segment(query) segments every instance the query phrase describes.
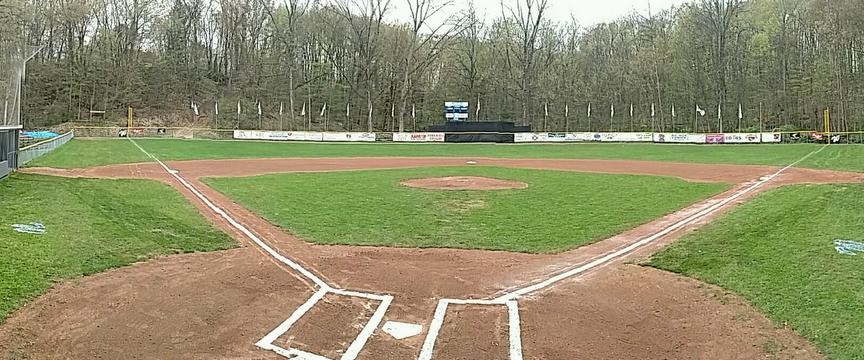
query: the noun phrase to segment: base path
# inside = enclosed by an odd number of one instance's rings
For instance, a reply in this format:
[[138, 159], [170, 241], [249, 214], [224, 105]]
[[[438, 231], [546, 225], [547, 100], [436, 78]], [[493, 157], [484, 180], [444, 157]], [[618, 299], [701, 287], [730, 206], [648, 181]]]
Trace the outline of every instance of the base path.
[[[595, 160], [554, 160], [459, 158], [303, 158], [166, 162], [195, 188], [279, 253], [308, 269], [331, 286], [394, 296], [382, 320], [422, 325], [421, 335], [398, 340], [378, 328], [358, 354], [361, 359], [418, 359], [440, 299], [491, 299], [560, 274], [639, 241], [705, 210], [781, 169], [776, 167]], [[734, 183], [734, 189], [602, 241], [556, 255], [537, 255], [489, 251], [312, 245], [290, 235], [197, 180], [205, 176], [238, 176], [301, 171], [333, 171], [431, 166], [465, 166], [469, 160], [479, 165], [608, 173], [672, 176], [691, 181]], [[208, 208], [158, 164], [148, 163], [68, 170], [31, 168], [22, 172], [77, 177], [155, 179], [174, 186], [200, 209], [201, 213], [240, 242], [242, 248], [223, 252], [172, 256], [109, 271], [61, 285], [13, 314], [0, 329], [0, 357], [65, 358], [161, 358], [182, 356], [188, 358], [285, 358], [254, 345], [315, 294], [314, 284], [276, 260]], [[615, 359], [678, 358], [745, 359], [764, 357], [767, 348], [780, 358], [822, 358], [808, 343], [789, 330], [775, 328], [767, 319], [732, 295], [690, 279], [624, 262], [644, 257], [760, 191], [779, 184], [864, 182], [863, 174], [790, 168], [763, 185], [634, 251], [520, 298], [517, 307], [450, 304], [433, 344], [432, 359], [486, 359], [513, 358], [513, 309], [517, 316], [523, 357], [533, 359]], [[336, 358], [344, 354], [379, 304], [327, 294], [273, 344]]]

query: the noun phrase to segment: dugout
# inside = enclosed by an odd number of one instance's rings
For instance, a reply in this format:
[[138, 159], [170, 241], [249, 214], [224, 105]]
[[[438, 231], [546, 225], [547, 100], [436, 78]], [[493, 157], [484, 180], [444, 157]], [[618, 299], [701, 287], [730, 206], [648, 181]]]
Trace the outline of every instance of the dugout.
[[21, 127], [19, 126], [4, 126], [0, 125], [0, 178], [4, 177], [17, 167], [17, 154], [19, 146], [19, 134]]
[[530, 126], [517, 126], [512, 122], [471, 122], [449, 121], [442, 125], [434, 125], [430, 127], [428, 131], [433, 132], [445, 133], [445, 142], [461, 143], [472, 142], [513, 143], [516, 132], [530, 132]]

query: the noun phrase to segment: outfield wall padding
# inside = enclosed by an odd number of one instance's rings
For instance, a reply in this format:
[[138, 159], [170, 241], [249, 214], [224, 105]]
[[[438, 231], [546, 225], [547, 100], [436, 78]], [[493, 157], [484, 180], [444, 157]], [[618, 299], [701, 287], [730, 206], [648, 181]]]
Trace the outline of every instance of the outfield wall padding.
[[514, 133], [446, 133], [445, 136], [444, 141], [448, 143], [514, 143]]

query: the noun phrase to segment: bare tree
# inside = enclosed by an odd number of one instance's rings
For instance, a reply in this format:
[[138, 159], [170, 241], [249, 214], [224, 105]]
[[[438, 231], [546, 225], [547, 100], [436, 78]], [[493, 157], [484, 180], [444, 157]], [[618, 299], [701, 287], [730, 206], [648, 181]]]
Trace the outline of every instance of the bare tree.
[[482, 94], [478, 88], [481, 80], [480, 63], [480, 53], [482, 46], [482, 35], [484, 27], [482, 20], [478, 16], [476, 8], [473, 1], [471, 1], [465, 14], [462, 18], [464, 25], [459, 50], [459, 55], [456, 59], [459, 71], [465, 83], [465, 89], [469, 99], [477, 99], [479, 103]]
[[[274, 17], [274, 13], [270, 3], [264, 0], [260, 0], [274, 26], [278, 30], [277, 37], [283, 44], [288, 60], [288, 66], [287, 70], [289, 85], [288, 83], [289, 111], [289, 123], [292, 128], [295, 121], [295, 73], [297, 69], [298, 58], [300, 58], [300, 47], [298, 41], [298, 23], [300, 18], [304, 16], [310, 4], [310, 0], [284, 0], [283, 9], [285, 10], [284, 25]], [[311, 102], [309, 105], [311, 110]], [[280, 131], [282, 126], [280, 123]]]
[[743, 0], [700, 0], [698, 7], [701, 15], [700, 19], [702, 25], [712, 38], [712, 56], [714, 67], [714, 78], [717, 89], [717, 99], [719, 104], [724, 104], [726, 99], [727, 89], [727, 72], [729, 65], [729, 61], [727, 51], [727, 38], [733, 25], [733, 22], [742, 8]]
[[[452, 2], [448, 0], [440, 2], [433, 0], [406, 0], [410, 13], [411, 20], [410, 37], [403, 51], [404, 56], [403, 63], [403, 77], [400, 92], [399, 132], [404, 131], [404, 118], [407, 106], [407, 101], [411, 84], [410, 79], [411, 75], [423, 71], [436, 60], [441, 53], [445, 45], [459, 30], [455, 23], [445, 21], [435, 26], [428, 26], [429, 19], [449, 6]], [[424, 28], [428, 31], [421, 35]]]
[[515, 26], [515, 34], [508, 33], [510, 41], [504, 49], [507, 67], [510, 76], [518, 81], [517, 85], [520, 92], [520, 97], [523, 123], [527, 125], [529, 108], [533, 98], [534, 82], [537, 75], [538, 55], [541, 49], [538, 43], [538, 37], [543, 26], [545, 13], [548, 7], [548, 0], [519, 0], [514, 8], [502, 4], [503, 17], [509, 20], [507, 28], [508, 32], [512, 30], [510, 25]]
[[354, 63], [354, 71], [351, 77], [347, 78], [353, 93], [361, 95], [365, 97], [368, 112], [367, 121], [367, 128], [370, 132], [374, 130], [373, 119], [373, 109], [377, 95], [377, 63], [381, 55], [379, 51], [383, 19], [389, 8], [390, 0], [337, 0], [335, 3], [337, 12], [349, 26], [351, 39], [350, 43], [352, 54], [358, 59]]

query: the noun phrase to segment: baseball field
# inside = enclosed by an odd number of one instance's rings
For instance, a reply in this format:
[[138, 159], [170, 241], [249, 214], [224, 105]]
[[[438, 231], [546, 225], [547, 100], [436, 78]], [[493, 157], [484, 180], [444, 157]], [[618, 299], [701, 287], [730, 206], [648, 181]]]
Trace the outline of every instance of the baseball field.
[[[864, 146], [809, 144], [739, 145], [606, 144], [526, 145], [456, 144], [354, 144], [148, 139], [75, 139], [0, 182], [0, 215], [0, 302], [0, 358], [133, 358], [320, 359], [861, 359], [864, 352], [864, 253], [840, 248], [834, 240], [864, 241]], [[45, 227], [32, 233], [14, 231], [13, 224], [37, 224]]]

